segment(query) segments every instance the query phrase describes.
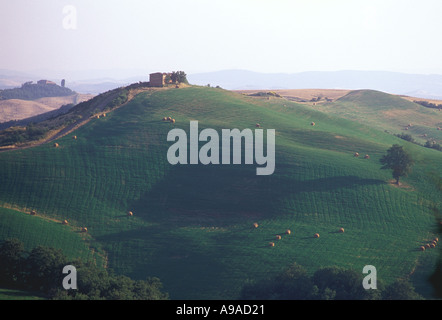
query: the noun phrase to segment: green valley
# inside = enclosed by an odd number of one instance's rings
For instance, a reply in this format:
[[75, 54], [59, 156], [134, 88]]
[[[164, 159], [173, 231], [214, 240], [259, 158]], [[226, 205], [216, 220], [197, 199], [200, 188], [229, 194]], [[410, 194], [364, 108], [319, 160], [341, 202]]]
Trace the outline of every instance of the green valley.
[[[440, 142], [442, 132], [433, 128], [442, 122], [442, 114], [420, 106], [391, 95], [375, 91], [354, 91], [336, 101], [315, 107], [278, 98], [267, 99], [243, 95], [218, 88], [188, 86], [140, 93], [127, 103], [99, 118], [92, 118], [73, 131], [51, 142], [28, 148], [0, 152], [0, 241], [12, 237], [21, 239], [28, 247], [37, 244], [59, 247], [70, 257], [78, 257], [135, 279], [159, 278], [171, 299], [237, 299], [246, 283], [270, 278], [295, 262], [305, 267], [310, 274], [323, 267], [336, 266], [355, 270], [360, 274], [365, 265], [375, 265], [380, 281], [388, 285], [399, 278], [409, 278], [420, 294], [431, 298], [432, 287], [428, 281], [439, 258], [439, 248], [420, 251], [420, 247], [438, 235], [436, 210], [441, 211], [442, 152], [407, 142], [386, 131], [385, 125], [396, 126], [412, 122], [417, 133], [431, 133]], [[212, 128], [216, 130], [254, 128], [258, 122], [262, 129], [276, 129], [276, 162], [274, 174], [266, 176], [256, 175], [256, 165], [171, 165], [167, 160], [167, 151], [172, 143], [166, 140], [169, 130], [179, 128], [189, 132], [189, 121], [198, 121], [199, 129]], [[379, 160], [393, 144], [401, 144], [413, 157], [416, 164], [400, 186], [392, 184], [391, 172], [380, 169]], [[162, 119], [169, 116], [177, 121], [173, 123]], [[87, 227], [87, 233], [80, 233], [81, 227]], [[38, 213], [34, 216], [28, 215], [33, 209]], [[60, 224], [67, 219], [68, 225]]]

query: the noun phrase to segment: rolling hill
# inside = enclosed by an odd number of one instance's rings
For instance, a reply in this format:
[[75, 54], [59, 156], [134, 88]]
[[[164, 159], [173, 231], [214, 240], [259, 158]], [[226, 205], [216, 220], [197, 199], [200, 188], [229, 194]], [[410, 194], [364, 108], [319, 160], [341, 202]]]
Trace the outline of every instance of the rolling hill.
[[[397, 97], [374, 91], [352, 92], [319, 110], [281, 98], [267, 99], [246, 96], [221, 89], [192, 86], [186, 88], [141, 92], [130, 101], [103, 117], [90, 119], [72, 133], [57, 139], [57, 149], [52, 143], [0, 153], [0, 196], [1, 218], [0, 240], [12, 235], [39, 243], [43, 228], [61, 229], [58, 221], [68, 219], [71, 228], [64, 228], [65, 236], [57, 235], [49, 242], [87, 260], [105, 257], [106, 265], [118, 273], [141, 279], [158, 276], [172, 299], [236, 299], [245, 283], [268, 278], [296, 262], [312, 273], [322, 267], [335, 265], [360, 271], [366, 265], [375, 265], [380, 280], [387, 284], [398, 278], [410, 278], [418, 291], [428, 297], [432, 291], [427, 279], [433, 270], [439, 254], [437, 249], [420, 252], [419, 247], [437, 234], [434, 208], [440, 208], [442, 197], [437, 185], [441, 180], [442, 153], [401, 140], [384, 130], [384, 125], [397, 126], [401, 122], [432, 121], [429, 126], [440, 120], [436, 115], [421, 114], [414, 103], [398, 102]], [[190, 120], [198, 120], [200, 129], [254, 128], [257, 122], [264, 129], [276, 129], [276, 170], [272, 176], [256, 176], [256, 165], [169, 165], [166, 155], [170, 144], [165, 138], [172, 128], [180, 128], [188, 132]], [[390, 184], [391, 173], [380, 169], [379, 159], [394, 142], [403, 145], [417, 161], [413, 171], [400, 187]], [[414, 110], [409, 119], [404, 113], [397, 122], [385, 117], [385, 112], [394, 110]], [[84, 226], [88, 227], [88, 238], [73, 247], [70, 243], [79, 239], [76, 229]], [[21, 230], [23, 225], [40, 219], [46, 221]], [[369, 159], [353, 157], [354, 152], [370, 155]], [[168, 115], [177, 120], [174, 124], [161, 120]], [[38, 216], [28, 216], [29, 210], [37, 210]], [[275, 240], [275, 235], [282, 235], [281, 240]], [[275, 242], [274, 248], [267, 245], [271, 241]], [[131, 210], [135, 216], [126, 216]], [[337, 232], [343, 226], [345, 233]], [[293, 233], [283, 234], [289, 228]], [[320, 238], [312, 237], [319, 232]]]
[[90, 94], [79, 94], [77, 93], [73, 95], [58, 97], [46, 97], [33, 100], [12, 99], [0, 100], [0, 123], [15, 120], [20, 120], [28, 118], [58, 109], [59, 108], [64, 105], [71, 104], [77, 104], [90, 99], [94, 96]]

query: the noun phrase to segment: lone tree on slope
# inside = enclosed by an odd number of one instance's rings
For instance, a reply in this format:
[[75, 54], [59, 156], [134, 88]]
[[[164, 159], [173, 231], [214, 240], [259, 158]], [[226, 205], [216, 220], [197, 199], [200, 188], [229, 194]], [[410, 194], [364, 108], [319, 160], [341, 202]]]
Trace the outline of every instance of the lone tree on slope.
[[387, 150], [387, 154], [382, 157], [380, 161], [383, 166], [381, 169], [392, 169], [392, 175], [395, 180], [396, 178], [396, 184], [400, 185], [399, 184], [400, 177], [408, 175], [414, 162], [410, 155], [402, 148], [404, 147], [394, 144], [391, 148]]

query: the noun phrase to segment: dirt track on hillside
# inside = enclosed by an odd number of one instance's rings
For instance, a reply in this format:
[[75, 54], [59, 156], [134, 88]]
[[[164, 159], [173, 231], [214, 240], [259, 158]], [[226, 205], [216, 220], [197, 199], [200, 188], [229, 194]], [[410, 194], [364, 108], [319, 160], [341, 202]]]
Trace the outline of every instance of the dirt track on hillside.
[[[60, 130], [51, 132], [48, 136], [41, 140], [33, 142], [27, 145], [21, 146], [14, 146], [0, 147], [0, 152], [5, 152], [5, 151], [25, 149], [37, 146], [54, 141], [55, 140], [67, 135], [71, 133], [89, 122], [93, 117], [90, 116], [90, 110], [86, 110], [82, 113], [80, 113], [81, 119], [73, 124], [68, 125]], [[125, 105], [131, 101], [134, 97], [143, 92], [154, 91], [154, 89], [150, 88], [142, 87], [144, 88], [131, 89], [129, 90], [128, 97], [127, 101], [123, 104], [107, 112], [109, 113]], [[113, 94], [108, 96], [94, 108], [100, 110], [101, 113], [105, 108], [113, 99], [117, 98], [120, 93], [117, 91]]]

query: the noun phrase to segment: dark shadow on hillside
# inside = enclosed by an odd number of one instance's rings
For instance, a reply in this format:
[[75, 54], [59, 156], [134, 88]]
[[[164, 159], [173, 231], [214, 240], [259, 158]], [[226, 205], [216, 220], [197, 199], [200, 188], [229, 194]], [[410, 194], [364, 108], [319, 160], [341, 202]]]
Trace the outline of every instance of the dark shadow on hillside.
[[[109, 258], [109, 267], [117, 273], [129, 276], [134, 279], [140, 279], [144, 280], [149, 277], [158, 277], [164, 285], [164, 291], [171, 294], [170, 299], [201, 299], [198, 293], [203, 290], [199, 287], [201, 281], [214, 287], [221, 286], [222, 272], [225, 271], [225, 266], [204, 251], [204, 247], [195, 240], [169, 233], [174, 230], [165, 225], [156, 225], [149, 227], [144, 227], [96, 237], [97, 241], [104, 244], [104, 250], [112, 252], [118, 256]], [[118, 261], [118, 265], [113, 265], [112, 261]], [[186, 292], [188, 296], [181, 296], [182, 292]], [[190, 293], [194, 291], [195, 297]]]
[[[225, 226], [247, 221], [252, 223], [257, 219], [274, 216], [280, 213], [278, 206], [279, 201], [297, 194], [313, 192], [329, 192], [340, 189], [354, 189], [365, 186], [386, 184], [383, 180], [375, 179], [368, 179], [355, 176], [340, 176], [303, 181], [295, 180], [289, 177], [280, 175], [276, 172], [269, 176], [256, 176], [256, 166], [237, 165], [233, 166], [213, 165], [209, 166], [197, 165], [175, 166], [166, 177], [156, 184], [138, 200], [132, 203], [128, 209], [134, 212], [136, 216], [150, 222], [165, 222], [180, 225], [208, 225]], [[282, 166], [277, 169], [286, 172]]]

